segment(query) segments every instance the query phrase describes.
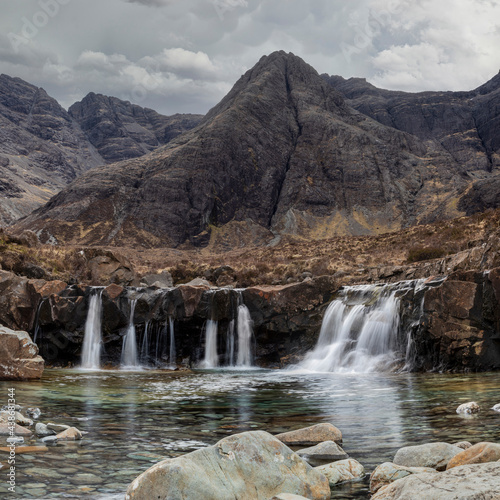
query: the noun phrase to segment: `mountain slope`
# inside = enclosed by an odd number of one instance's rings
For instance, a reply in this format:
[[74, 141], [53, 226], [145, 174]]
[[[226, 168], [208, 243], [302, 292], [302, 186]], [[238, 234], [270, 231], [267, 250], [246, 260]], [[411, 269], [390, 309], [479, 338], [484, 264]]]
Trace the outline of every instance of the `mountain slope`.
[[171, 116], [164, 116], [150, 109], [141, 107], [119, 99], [98, 94], [90, 93], [81, 101], [74, 104], [69, 108], [68, 112], [80, 125], [91, 143], [105, 160], [109, 163], [137, 157], [152, 151], [158, 147], [167, 143], [178, 135], [196, 126], [202, 119], [203, 115], [178, 114]]
[[491, 176], [490, 164], [479, 153], [477, 163], [457, 161], [453, 150], [442, 146], [439, 141], [409, 130], [400, 130], [355, 110], [315, 70], [293, 54], [276, 52], [263, 58], [237, 82], [228, 95], [206, 115], [198, 127], [152, 153], [140, 158], [94, 169], [80, 178], [20, 224], [19, 228], [42, 229], [61, 242], [96, 244], [159, 246], [205, 245], [216, 240], [228, 246], [269, 242], [273, 237], [289, 234], [318, 239], [340, 234], [378, 234], [414, 224], [463, 215], [456, 205], [475, 179]]
[[48, 200], [64, 186], [88, 169], [103, 163], [103, 159], [89, 143], [78, 125], [64, 109], [42, 89], [29, 84], [18, 78], [0, 75], [0, 191], [2, 195], [0, 202], [0, 224], [7, 224], [19, 217], [27, 214]]

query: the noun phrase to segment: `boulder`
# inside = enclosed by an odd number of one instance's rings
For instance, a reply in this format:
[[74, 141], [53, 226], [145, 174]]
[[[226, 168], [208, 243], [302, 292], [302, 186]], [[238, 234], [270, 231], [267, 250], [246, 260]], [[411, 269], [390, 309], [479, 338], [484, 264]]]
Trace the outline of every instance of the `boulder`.
[[85, 248], [84, 254], [94, 282], [105, 284], [109, 284], [113, 283], [125, 286], [130, 285], [135, 281], [135, 273], [132, 265], [130, 261], [119, 253], [114, 251], [91, 248]]
[[478, 404], [475, 402], [469, 402], [467, 403], [461, 404], [456, 410], [457, 415], [458, 414], [475, 414], [480, 412], [480, 408]]
[[45, 424], [38, 422], [40, 423], [36, 423], [35, 428], [35, 433], [37, 437], [44, 437], [54, 435], [57, 433], [55, 431], [50, 429]]
[[[32, 436], [32, 432], [28, 429], [24, 427], [17, 424], [15, 424], [14, 429], [14, 435], [17, 436], [26, 437], [30, 437]], [[11, 434], [11, 430], [8, 423], [0, 423], [0, 436], [10, 436]]]
[[500, 404], [497, 404], [493, 406], [492, 409], [493, 410], [499, 412], [500, 412]]
[[307, 460], [309, 459], [316, 460], [342, 460], [348, 458], [348, 456], [342, 448], [333, 441], [326, 441], [317, 445], [297, 451], [297, 454]]
[[333, 441], [339, 444], [342, 443], [342, 434], [340, 430], [330, 423], [322, 423], [316, 425], [276, 435], [275, 437], [285, 444], [292, 446], [312, 446], [327, 441]]
[[74, 427], [71, 427], [57, 434], [55, 437], [58, 440], [65, 441], [63, 440], [68, 441], [81, 440], [83, 437], [82, 433], [78, 429]]
[[360, 479], [364, 476], [364, 468], [360, 463], [353, 459], [347, 459], [338, 461], [328, 464], [315, 467], [316, 470], [326, 476], [332, 489], [336, 484]]
[[327, 479], [314, 469], [282, 443], [271, 435], [262, 431], [253, 431], [230, 436], [209, 447], [192, 452], [177, 458], [164, 460], [147, 470], [133, 481], [128, 487], [125, 499], [148, 500], [154, 498], [181, 498], [185, 500], [259, 500], [267, 500], [276, 495], [287, 493], [304, 496], [311, 500], [330, 500], [330, 490]]
[[123, 293], [124, 289], [123, 287], [114, 283], [112, 283], [112, 284], [106, 287], [105, 290], [106, 293], [111, 300], [113, 300], [120, 296]]
[[[15, 411], [14, 415], [15, 419], [15, 423], [27, 427], [33, 425], [33, 421], [30, 419], [22, 415], [19, 411]], [[0, 421], [4, 422], [8, 422], [8, 421], [10, 414], [8, 411], [1, 411], [0, 414]]]
[[482, 442], [476, 444], [456, 455], [448, 462], [447, 469], [449, 469], [463, 465], [492, 462], [500, 460], [500, 444], [497, 444], [489, 442]]
[[500, 494], [500, 486], [499, 482], [500, 472], [500, 463], [477, 464], [461, 466], [442, 473], [426, 473], [410, 475], [382, 488], [373, 496], [370, 500], [404, 500], [408, 499], [449, 500], [491, 500], [498, 499]]
[[459, 441], [461, 442], [453, 443], [453, 445], [458, 447], [464, 450], [469, 448], [473, 445], [470, 442], [466, 441]]
[[143, 282], [148, 286], [153, 286], [159, 288], [168, 288], [173, 287], [173, 282], [172, 275], [167, 271], [163, 271], [162, 273], [156, 274], [150, 274], [146, 275], [141, 278], [141, 282]]
[[433, 473], [437, 473], [437, 470], [427, 467], [409, 467], [399, 466], [389, 461], [378, 466], [373, 472], [370, 477], [370, 491], [372, 494], [376, 493], [379, 489], [399, 479], [401, 479], [412, 474]]
[[441, 471], [445, 470], [448, 463], [454, 456], [463, 451], [462, 449], [450, 444], [441, 442], [405, 447], [398, 450], [393, 460], [394, 464], [407, 467], [429, 467]]
[[23, 331], [14, 331], [4, 327], [0, 327], [0, 380], [24, 380], [41, 378], [44, 368], [44, 361], [42, 357], [38, 355], [38, 349], [37, 345], [33, 343], [28, 333]]
[[57, 433], [63, 432], [64, 431], [70, 428], [71, 427], [65, 424], [47, 423], [46, 425], [47, 429], [48, 429]]
[[286, 493], [283, 493], [276, 495], [270, 500], [308, 500], [307, 498], [302, 496], [293, 494]]

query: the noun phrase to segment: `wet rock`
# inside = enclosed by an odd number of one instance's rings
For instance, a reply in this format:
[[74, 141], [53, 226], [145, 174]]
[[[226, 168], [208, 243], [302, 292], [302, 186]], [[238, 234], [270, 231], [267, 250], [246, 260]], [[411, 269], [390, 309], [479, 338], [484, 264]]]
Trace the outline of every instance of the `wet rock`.
[[36, 423], [35, 428], [35, 433], [37, 437], [44, 437], [54, 435], [57, 433], [54, 430], [50, 429], [45, 424], [38, 422], [40, 423]]
[[451, 459], [447, 466], [447, 470], [458, 466], [482, 463], [492, 462], [500, 460], [500, 444], [497, 444], [489, 442], [482, 442], [474, 445], [458, 454]]
[[453, 445], [464, 450], [469, 448], [473, 445], [470, 442], [466, 441], [462, 441], [458, 442], [453, 444]]
[[500, 404], [497, 404], [493, 406], [492, 409], [493, 410], [499, 412], [500, 412]]
[[450, 444], [441, 442], [405, 447], [398, 450], [394, 458], [393, 463], [397, 465], [408, 467], [429, 467], [441, 471], [445, 470], [448, 463], [454, 456], [463, 451], [462, 449]]
[[70, 428], [70, 426], [64, 424], [48, 423], [46, 425], [47, 429], [54, 431], [57, 433], [62, 432]]
[[[20, 425], [27, 427], [33, 425], [33, 421], [23, 416], [19, 411], [15, 411], [14, 414], [15, 422]], [[7, 411], [1, 411], [0, 414], [0, 422], [8, 422], [9, 420], [9, 416], [11, 416], [11, 413]]]
[[270, 500], [307, 500], [307, 498], [302, 496], [288, 493], [282, 493], [277, 495], [276, 495]]
[[58, 440], [56, 435], [51, 435], [41, 438], [41, 440], [43, 443], [50, 444], [52, 443], [53, 444], [57, 442]]
[[106, 293], [111, 300], [115, 300], [117, 298], [123, 293], [124, 289], [125, 288], [121, 286], [114, 283], [112, 283], [112, 284], [106, 287], [105, 290]]
[[480, 412], [480, 408], [478, 404], [475, 402], [469, 402], [467, 403], [461, 404], [456, 410], [457, 415], [458, 414], [475, 414]]
[[69, 441], [80, 440], [84, 437], [81, 431], [74, 427], [71, 427], [59, 433], [54, 437], [56, 437], [58, 441]]
[[292, 446], [312, 446], [327, 441], [333, 441], [339, 444], [342, 443], [342, 434], [340, 430], [330, 423], [321, 423], [308, 427], [276, 435], [275, 437], [285, 444]]
[[[17, 436], [26, 437], [30, 437], [32, 436], [32, 432], [28, 429], [17, 424], [15, 424], [14, 430], [14, 434]], [[0, 423], [0, 436], [10, 436], [11, 434], [9, 427], [9, 424], [5, 423]]]
[[411, 475], [394, 482], [381, 489], [373, 496], [371, 500], [395, 500], [418, 499], [461, 500], [498, 499], [499, 493], [500, 462], [495, 463], [467, 465], [455, 468], [438, 474], [430, 473]]
[[389, 461], [378, 466], [373, 472], [370, 477], [370, 491], [372, 494], [376, 493], [379, 489], [395, 481], [412, 474], [433, 473], [438, 473], [435, 469], [427, 467], [409, 467], [399, 466]]
[[340, 483], [351, 481], [362, 478], [365, 475], [364, 468], [360, 463], [353, 459], [349, 459], [345, 460], [341, 460], [333, 463], [315, 467], [316, 470], [326, 476], [329, 482], [330, 488]]
[[39, 418], [41, 414], [41, 410], [38, 408], [27, 408], [26, 412], [27, 416], [33, 418], [33, 419], [37, 419]]
[[297, 454], [307, 460], [309, 459], [316, 460], [342, 460], [348, 458], [348, 456], [342, 448], [333, 441], [326, 441], [312, 447], [307, 448], [297, 451]]
[[181, 497], [185, 500], [228, 500], [236, 497], [242, 500], [266, 500], [284, 492], [305, 496], [311, 500], [326, 500], [330, 498], [330, 489], [326, 478], [312, 468], [296, 454], [274, 437], [262, 430], [234, 435], [223, 439], [214, 445], [173, 459], [165, 460], [153, 466], [138, 477], [128, 486], [126, 500], [138, 500], [174, 496]]
[[21, 380], [41, 378], [44, 368], [44, 360], [38, 354], [38, 347], [32, 341], [28, 333], [23, 331], [14, 331], [4, 327], [0, 327], [0, 380]]
[[[16, 446], [16, 454], [23, 454], [40, 453], [48, 451], [48, 448], [44, 446]], [[10, 452], [10, 447], [0, 447], [0, 451], [6, 452]]]

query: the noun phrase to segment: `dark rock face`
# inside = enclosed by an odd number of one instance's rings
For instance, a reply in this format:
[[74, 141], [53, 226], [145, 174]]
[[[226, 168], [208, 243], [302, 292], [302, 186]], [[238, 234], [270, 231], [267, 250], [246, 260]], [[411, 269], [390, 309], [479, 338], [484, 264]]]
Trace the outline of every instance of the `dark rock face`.
[[202, 115], [177, 114], [172, 116], [164, 116], [150, 109], [141, 107], [119, 99], [98, 94], [90, 93], [83, 100], [72, 105], [67, 112], [78, 122], [92, 144], [103, 158], [109, 163], [141, 156], [169, 142], [177, 136], [195, 127], [202, 120]]
[[78, 125], [64, 109], [42, 89], [29, 84], [18, 78], [0, 75], [0, 169], [2, 174], [0, 184], [0, 223], [7, 224], [20, 217], [26, 215], [46, 201], [68, 183], [87, 170], [102, 163], [103, 159], [91, 145]]
[[[471, 182], [472, 190], [460, 194], [458, 208], [468, 214], [500, 206], [499, 190], [500, 174], [500, 141], [498, 132], [500, 125], [500, 73], [491, 80], [477, 89], [466, 92], [433, 92], [409, 93], [379, 89], [370, 84], [363, 79], [353, 78], [346, 80], [338, 76], [321, 75], [330, 85], [345, 96], [349, 105], [359, 111], [385, 125], [411, 134], [428, 143], [428, 148], [436, 159], [448, 159], [444, 166], [448, 171], [449, 179], [453, 174]], [[440, 181], [447, 173], [440, 168], [439, 162], [436, 167]]]
[[[22, 224], [22, 228], [46, 228], [58, 241], [88, 244], [141, 244], [147, 246], [205, 245], [218, 241], [229, 247], [249, 243], [241, 234], [252, 234], [261, 243], [267, 243], [276, 235], [290, 234], [319, 239], [339, 234], [377, 234], [418, 223], [459, 216], [496, 203], [495, 199], [480, 206], [468, 193], [467, 202], [460, 203], [477, 180], [493, 178], [498, 172], [495, 136], [486, 132], [497, 123], [496, 113], [485, 109], [496, 103], [497, 87], [495, 79], [473, 93], [435, 93], [409, 94], [379, 90], [363, 81], [333, 78], [335, 89], [311, 67], [293, 54], [277, 52], [263, 58], [237, 82], [228, 95], [206, 115], [198, 127], [147, 156], [94, 170], [80, 179]], [[127, 110], [127, 119], [138, 120], [133, 110]], [[81, 233], [82, 226], [93, 228]]]

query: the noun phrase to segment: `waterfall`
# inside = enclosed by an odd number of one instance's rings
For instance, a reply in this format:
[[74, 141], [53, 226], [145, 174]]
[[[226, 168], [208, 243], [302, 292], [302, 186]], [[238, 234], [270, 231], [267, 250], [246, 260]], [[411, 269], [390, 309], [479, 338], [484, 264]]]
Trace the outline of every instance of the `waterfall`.
[[146, 364], [148, 360], [149, 348], [149, 322], [148, 320], [145, 324], [143, 340], [142, 339], [141, 356], [140, 354], [141, 363]]
[[169, 359], [170, 369], [175, 369], [176, 367], [176, 351], [175, 340], [174, 321], [173, 317], [169, 317], [170, 342], [169, 351]]
[[237, 326], [238, 338], [238, 351], [236, 365], [240, 367], [248, 367], [252, 366], [252, 351], [251, 346], [253, 334], [252, 322], [249, 310], [244, 304], [238, 306]]
[[408, 343], [412, 340], [407, 337], [405, 346], [398, 345], [400, 308], [399, 296], [406, 291], [413, 289], [420, 282], [402, 282], [395, 285], [368, 285], [348, 287], [343, 288], [338, 298], [331, 303], [325, 313], [317, 345], [306, 356], [298, 367], [317, 372], [368, 372], [389, 369], [410, 350]]
[[41, 337], [41, 328], [39, 322], [39, 318], [42, 306], [48, 299], [44, 298], [39, 302], [36, 313], [34, 323], [35, 329], [33, 337], [33, 342], [36, 343], [39, 333]]
[[102, 341], [101, 321], [102, 315], [102, 289], [98, 289], [97, 291], [92, 291], [86, 320], [82, 353], [81, 360], [81, 368], [95, 370], [100, 368], [100, 360]]
[[121, 362], [121, 368], [130, 368], [139, 367], [137, 351], [136, 332], [134, 324], [134, 318], [135, 308], [137, 300], [133, 298], [130, 302], [130, 313], [129, 324], [125, 337], [124, 335]]
[[235, 366], [235, 321], [236, 320], [232, 319], [229, 324], [226, 340], [226, 355], [228, 366]]
[[218, 322], [214, 320], [207, 320], [205, 327], [205, 351], [204, 358], [200, 366], [203, 368], [213, 368], [218, 366], [217, 341], [218, 326]]

